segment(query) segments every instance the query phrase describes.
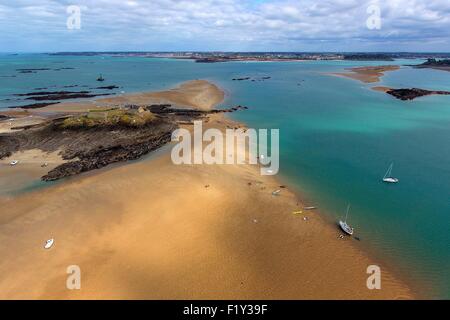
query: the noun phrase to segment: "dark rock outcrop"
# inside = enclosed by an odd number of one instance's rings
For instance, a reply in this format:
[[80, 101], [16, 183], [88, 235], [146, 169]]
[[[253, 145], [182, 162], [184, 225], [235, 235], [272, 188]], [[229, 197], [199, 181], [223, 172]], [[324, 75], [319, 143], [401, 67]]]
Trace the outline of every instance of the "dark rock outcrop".
[[450, 67], [450, 59], [443, 59], [439, 60], [432, 58], [431, 59], [427, 59], [427, 61], [419, 65], [415, 65], [415, 67]]
[[38, 92], [32, 92], [20, 94], [14, 94], [14, 96], [25, 97], [39, 96], [48, 95], [48, 96], [53, 95], [75, 94], [78, 93], [89, 93], [89, 91], [42, 91]]
[[42, 177], [42, 181], [54, 181], [62, 178], [79, 174], [85, 172], [104, 167], [112, 163], [135, 160], [148, 153], [159, 148], [171, 140], [171, 130], [164, 130], [157, 134], [148, 136], [142, 143], [125, 143], [86, 152], [81, 152], [77, 154], [79, 160], [66, 163], [59, 166], [52, 170], [46, 175]]
[[150, 123], [140, 127], [116, 126], [109, 126], [89, 128], [65, 129], [61, 126], [65, 118], [61, 118], [47, 121], [47, 123], [31, 126], [25, 130], [17, 132], [0, 134], [0, 159], [7, 157], [17, 151], [37, 148], [46, 152], [60, 151], [64, 160], [73, 160], [55, 168], [42, 178], [45, 181], [50, 181], [92, 170], [101, 168], [112, 163], [136, 159], [156, 149], [170, 141], [172, 131], [176, 128], [176, 124], [166, 119], [158, 118]]
[[[18, 94], [14, 96], [25, 97], [25, 100], [42, 101], [58, 101], [71, 99], [88, 98], [111, 95], [112, 94], [106, 93], [101, 94], [93, 93], [89, 92], [91, 91], [41, 91], [37, 92], [33, 92]], [[28, 107], [29, 108], [39, 108], [39, 105], [35, 104]], [[17, 108], [21, 108], [18, 105]]]
[[111, 85], [109, 86], [105, 86], [97, 87], [94, 89], [98, 89], [109, 90], [118, 89], [119, 87], [115, 85]]
[[27, 100], [42, 101], [51, 101], [55, 100], [55, 101], [72, 99], [87, 98], [91, 98], [101, 96], [106, 96], [111, 94], [94, 94], [90, 93], [80, 92], [81, 93], [60, 94], [56, 94], [39, 96], [35, 96], [26, 98]]
[[94, 126], [67, 127], [65, 124], [67, 119], [73, 117], [69, 116], [49, 120], [44, 123], [35, 124], [23, 127], [21, 131], [0, 134], [0, 159], [22, 150], [39, 149], [45, 152], [54, 152], [59, 150], [63, 159], [70, 161], [55, 168], [41, 178], [45, 181], [51, 181], [71, 176], [88, 171], [101, 168], [113, 163], [137, 159], [169, 142], [173, 131], [178, 127], [178, 123], [190, 124], [193, 120], [202, 118], [209, 114], [228, 112], [247, 109], [247, 107], [239, 106], [226, 109], [204, 111], [191, 109], [172, 108], [170, 104], [160, 104], [162, 105], [138, 106], [125, 106], [128, 110], [136, 111], [142, 109], [150, 111], [154, 114], [154, 118], [149, 122], [139, 126], [129, 126], [119, 123]]
[[450, 95], [450, 91], [435, 91], [416, 88], [413, 88], [409, 89], [392, 89], [386, 90], [386, 94], [387, 93], [393, 96], [398, 99], [403, 100], [412, 100], [419, 97], [435, 94], [442, 95]]

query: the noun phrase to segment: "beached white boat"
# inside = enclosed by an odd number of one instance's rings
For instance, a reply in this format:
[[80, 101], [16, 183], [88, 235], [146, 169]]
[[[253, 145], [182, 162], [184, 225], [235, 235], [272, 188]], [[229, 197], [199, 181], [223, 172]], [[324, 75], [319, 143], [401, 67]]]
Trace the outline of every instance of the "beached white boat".
[[54, 241], [53, 237], [52, 239], [47, 240], [44, 246], [45, 249], [49, 249], [53, 246], [54, 242]]
[[400, 181], [396, 178], [392, 177], [392, 173], [393, 165], [394, 165], [392, 162], [388, 169], [384, 177], [383, 178], [383, 182], [388, 183], [397, 183]]
[[340, 226], [343, 231], [349, 235], [353, 235], [354, 229], [347, 224], [347, 219], [350, 207], [350, 204], [347, 208], [346, 216], [344, 221], [340, 220], [339, 223]]
[[10, 165], [13, 166], [17, 165], [19, 162], [18, 160], [14, 160], [10, 162]]

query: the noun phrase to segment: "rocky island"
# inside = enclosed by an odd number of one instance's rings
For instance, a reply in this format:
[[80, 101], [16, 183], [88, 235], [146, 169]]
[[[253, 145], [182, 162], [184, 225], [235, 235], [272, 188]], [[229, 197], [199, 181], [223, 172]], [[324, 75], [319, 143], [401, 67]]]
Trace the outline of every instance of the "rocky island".
[[407, 100], [413, 100], [419, 97], [431, 95], [450, 95], [450, 91], [444, 91], [428, 90], [417, 88], [411, 88], [395, 89], [387, 87], [374, 87], [373, 89], [375, 90], [384, 92], [398, 99], [406, 101]]
[[[139, 96], [133, 97], [126, 101], [122, 101], [123, 97], [109, 98], [108, 103], [112, 107], [100, 107], [73, 112], [65, 112], [37, 122], [26, 122], [22, 125], [13, 127], [10, 131], [0, 134], [0, 160], [10, 157], [18, 152], [24, 152], [37, 149], [47, 153], [58, 153], [62, 159], [61, 163], [42, 177], [43, 181], [51, 181], [88, 171], [101, 168], [113, 163], [137, 159], [171, 141], [171, 133], [180, 125], [190, 124], [193, 120], [201, 119], [213, 114], [231, 112], [248, 109], [247, 107], [239, 106], [223, 109], [207, 109], [208, 100], [218, 99], [209, 91], [214, 90], [215, 86], [199, 81], [185, 84], [178, 88], [163, 92], [150, 94], [155, 100], [143, 100], [150, 101], [160, 101], [164, 97], [172, 96], [171, 100], [176, 100], [180, 103], [187, 98], [191, 99], [191, 103], [203, 108], [174, 107], [169, 103], [147, 104], [130, 104], [126, 102], [141, 102], [143, 97]], [[43, 92], [47, 95], [53, 95], [72, 94], [66, 92]], [[43, 113], [50, 112], [42, 105], [35, 108], [44, 108]], [[64, 105], [56, 105], [60, 110], [65, 110]], [[1, 115], [0, 119], [7, 118], [7, 115]], [[25, 94], [25, 96], [34, 96], [34, 94]], [[50, 108], [56, 106], [50, 103]], [[33, 109], [27, 106], [23, 109]], [[175, 93], [179, 100], [174, 98]]]
[[427, 61], [421, 64], [417, 65], [412, 65], [412, 67], [417, 68], [429, 68], [446, 71], [450, 71], [450, 59], [442, 59], [438, 60], [434, 58], [429, 58]]

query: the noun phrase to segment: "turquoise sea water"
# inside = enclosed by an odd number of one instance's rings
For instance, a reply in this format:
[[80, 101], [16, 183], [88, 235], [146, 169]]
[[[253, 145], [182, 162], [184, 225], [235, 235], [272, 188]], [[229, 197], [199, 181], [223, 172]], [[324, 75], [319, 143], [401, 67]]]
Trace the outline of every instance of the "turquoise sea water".
[[[421, 61], [401, 60], [393, 62], [359, 62], [325, 61], [268, 63], [264, 62], [240, 62], [209, 64], [199, 64], [189, 61], [144, 58], [82, 57], [35, 55], [0, 55], [0, 108], [24, 103], [16, 100], [13, 94], [28, 92], [35, 88], [47, 88], [51, 90], [64, 90], [62, 86], [78, 85], [87, 87], [64, 89], [73, 91], [99, 86], [95, 79], [101, 73], [107, 80], [100, 85], [116, 85], [122, 86], [114, 93], [166, 89], [186, 80], [206, 79], [216, 83], [228, 92], [224, 106], [240, 104], [251, 108], [245, 111], [234, 113], [233, 117], [255, 128], [280, 128], [280, 175], [299, 190], [332, 221], [342, 216], [347, 204], [351, 202], [350, 222], [356, 229], [362, 245], [370, 248], [374, 255], [392, 264], [400, 275], [417, 283], [428, 290], [423, 295], [435, 298], [450, 298], [450, 96], [429, 96], [406, 102], [395, 99], [386, 94], [370, 90], [371, 86], [353, 80], [327, 75], [353, 66], [391, 64], [413, 64]], [[450, 72], [409, 68], [405, 66], [401, 70], [387, 73], [377, 85], [450, 90]], [[398, 185], [384, 185], [380, 181], [391, 162], [395, 162], [394, 175], [401, 180]], [[271, 76], [269, 80], [252, 82], [230, 80], [242, 76], [260, 77]], [[18, 74], [17, 68], [49, 68], [54, 69], [28, 74]], [[75, 69], [53, 70], [68, 66]]]

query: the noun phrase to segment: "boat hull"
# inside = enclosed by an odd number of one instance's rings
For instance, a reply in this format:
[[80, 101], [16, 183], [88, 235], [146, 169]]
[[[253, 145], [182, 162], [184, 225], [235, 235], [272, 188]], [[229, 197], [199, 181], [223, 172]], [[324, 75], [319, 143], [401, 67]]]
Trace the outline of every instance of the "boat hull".
[[349, 235], [353, 235], [353, 228], [350, 227], [346, 222], [340, 221], [339, 220], [339, 225], [340, 227], [345, 233]]
[[397, 183], [400, 181], [396, 178], [385, 178], [384, 177], [383, 182], [388, 183]]

